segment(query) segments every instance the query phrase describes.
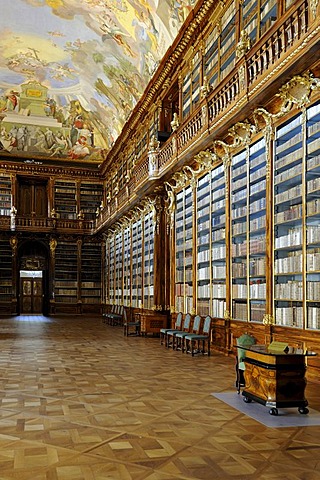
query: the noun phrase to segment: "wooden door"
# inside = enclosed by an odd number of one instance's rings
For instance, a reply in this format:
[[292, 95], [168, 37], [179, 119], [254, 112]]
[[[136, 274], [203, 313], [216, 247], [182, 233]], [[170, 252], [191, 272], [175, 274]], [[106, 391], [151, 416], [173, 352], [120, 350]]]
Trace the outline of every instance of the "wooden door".
[[26, 314], [38, 313], [42, 313], [43, 305], [43, 289], [42, 278], [21, 278], [21, 313]]
[[30, 180], [31, 181], [20, 182], [19, 189], [19, 198], [18, 211], [19, 215], [25, 216], [42, 217], [42, 218], [47, 216], [48, 205], [47, 194], [47, 188], [45, 184]]

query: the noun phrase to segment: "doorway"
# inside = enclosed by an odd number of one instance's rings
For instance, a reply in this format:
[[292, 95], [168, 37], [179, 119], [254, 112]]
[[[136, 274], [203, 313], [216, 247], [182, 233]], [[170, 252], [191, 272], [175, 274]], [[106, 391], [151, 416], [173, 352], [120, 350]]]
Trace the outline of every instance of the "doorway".
[[20, 270], [20, 290], [21, 294], [20, 311], [23, 314], [42, 314], [43, 310], [43, 271], [34, 271]]
[[18, 291], [18, 310], [20, 314], [40, 314], [47, 315], [49, 311], [50, 298], [49, 297], [49, 246], [47, 240], [34, 238], [26, 239], [19, 244], [18, 255], [17, 283]]

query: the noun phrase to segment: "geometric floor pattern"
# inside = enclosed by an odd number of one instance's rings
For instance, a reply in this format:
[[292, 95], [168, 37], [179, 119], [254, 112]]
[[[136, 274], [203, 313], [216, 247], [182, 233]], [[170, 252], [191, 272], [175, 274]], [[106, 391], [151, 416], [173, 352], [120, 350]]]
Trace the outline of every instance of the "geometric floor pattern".
[[[167, 349], [154, 337], [124, 337], [121, 328], [108, 326], [97, 316], [61, 317], [22, 316], [18, 317], [0, 317], [0, 480], [191, 480], [320, 480], [320, 427], [315, 425], [274, 427], [265, 425], [210, 393], [223, 394], [234, 389], [234, 358], [212, 352], [211, 357], [191, 356]], [[310, 408], [320, 412], [320, 384], [308, 383], [306, 393]], [[260, 405], [263, 415], [269, 417], [267, 410]]]

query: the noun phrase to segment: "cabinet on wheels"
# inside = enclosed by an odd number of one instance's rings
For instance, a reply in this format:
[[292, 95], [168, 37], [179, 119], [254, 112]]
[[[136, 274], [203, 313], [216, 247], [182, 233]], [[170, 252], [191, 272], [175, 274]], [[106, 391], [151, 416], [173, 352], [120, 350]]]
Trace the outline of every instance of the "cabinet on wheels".
[[175, 233], [176, 245], [176, 273], [175, 278], [176, 310], [185, 313], [193, 311], [193, 224], [193, 193], [191, 187], [188, 187], [177, 194], [176, 201]]

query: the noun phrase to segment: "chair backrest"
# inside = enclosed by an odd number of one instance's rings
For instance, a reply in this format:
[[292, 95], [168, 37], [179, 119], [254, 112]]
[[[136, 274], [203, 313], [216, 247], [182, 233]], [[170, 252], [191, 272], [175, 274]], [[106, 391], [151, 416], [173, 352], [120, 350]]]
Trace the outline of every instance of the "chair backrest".
[[192, 332], [195, 334], [198, 334], [200, 330], [201, 322], [201, 317], [198, 315], [196, 315], [193, 322]]
[[180, 329], [182, 324], [182, 312], [179, 312], [176, 319], [175, 326], [176, 329]]
[[188, 332], [189, 332], [191, 323], [191, 316], [188, 312], [188, 315], [187, 313], [184, 319], [183, 326], [182, 330]]
[[202, 334], [207, 335], [211, 334], [210, 333], [211, 328], [211, 324], [212, 320], [210, 316], [206, 316], [205, 319], [203, 327]]
[[[240, 347], [248, 347], [253, 345], [256, 343], [256, 339], [251, 335], [247, 334], [242, 335], [236, 339], [237, 346]], [[238, 364], [240, 369], [244, 370], [245, 369], [244, 360], [246, 355], [246, 351], [242, 348], [237, 348]]]
[[117, 312], [121, 315], [125, 314], [124, 313], [124, 308], [121, 304], [121, 306], [119, 306], [119, 312]]
[[126, 323], [127, 323], [127, 313], [125, 308], [123, 306], [123, 322]]

